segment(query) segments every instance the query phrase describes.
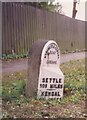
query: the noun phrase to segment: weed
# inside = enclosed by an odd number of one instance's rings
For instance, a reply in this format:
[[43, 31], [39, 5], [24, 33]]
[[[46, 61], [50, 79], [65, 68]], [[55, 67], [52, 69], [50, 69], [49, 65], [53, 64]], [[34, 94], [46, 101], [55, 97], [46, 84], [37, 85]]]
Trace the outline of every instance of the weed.
[[24, 80], [17, 80], [12, 82], [9, 84], [5, 84], [4, 82], [2, 89], [2, 98], [5, 100], [9, 101], [14, 100], [20, 98], [20, 96], [25, 94], [25, 85], [26, 85]]
[[0, 59], [14, 59], [23, 58], [27, 58], [28, 56], [28, 54], [3, 54], [1, 55], [0, 53]]

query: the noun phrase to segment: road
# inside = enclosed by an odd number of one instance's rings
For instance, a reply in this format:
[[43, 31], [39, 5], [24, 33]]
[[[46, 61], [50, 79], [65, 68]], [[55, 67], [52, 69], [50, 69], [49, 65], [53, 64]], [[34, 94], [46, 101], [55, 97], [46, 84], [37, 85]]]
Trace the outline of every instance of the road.
[[[27, 70], [28, 66], [28, 58], [24, 58], [26, 59], [21, 59], [8, 61], [3, 60], [5, 61], [0, 61], [0, 73], [12, 73], [24, 70]], [[74, 60], [82, 59], [86, 57], [87, 59], [87, 53], [83, 52], [80, 52], [76, 53], [71, 53], [65, 54], [61, 54], [60, 64], [61, 62], [61, 64], [69, 61]]]

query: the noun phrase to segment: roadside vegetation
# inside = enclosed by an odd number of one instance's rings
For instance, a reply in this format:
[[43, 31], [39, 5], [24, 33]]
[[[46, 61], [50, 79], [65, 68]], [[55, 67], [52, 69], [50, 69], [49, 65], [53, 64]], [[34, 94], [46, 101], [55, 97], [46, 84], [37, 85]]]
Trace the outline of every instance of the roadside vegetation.
[[[12, 54], [0, 54], [0, 59], [5, 60], [10, 60], [8, 59], [12, 60], [10, 59], [14, 60], [13, 59], [26, 58], [29, 56], [28, 53], [28, 52], [25, 54], [14, 54], [16, 53]], [[73, 53], [78, 52], [83, 52], [87, 51], [87, 50], [83, 49], [81, 50], [77, 49], [73, 51], [65, 50], [61, 50], [61, 54]]]
[[85, 105], [86, 91], [87, 87], [85, 85], [85, 61], [84, 59], [82, 60], [72, 61], [65, 63], [61, 65], [61, 69], [64, 75], [64, 95], [62, 99], [58, 101], [59, 100], [39, 100], [35, 97], [31, 99], [32, 98], [27, 98], [25, 95], [25, 89], [27, 77], [27, 72], [25, 71], [17, 72], [13, 74], [6, 74], [2, 76], [2, 92], [3, 104], [2, 106], [3, 110], [3, 115], [2, 113], [3, 118], [21, 118], [19, 117], [26, 118], [48, 118], [56, 118], [60, 117], [64, 118], [68, 117], [69, 118], [82, 118], [86, 117], [85, 109]]

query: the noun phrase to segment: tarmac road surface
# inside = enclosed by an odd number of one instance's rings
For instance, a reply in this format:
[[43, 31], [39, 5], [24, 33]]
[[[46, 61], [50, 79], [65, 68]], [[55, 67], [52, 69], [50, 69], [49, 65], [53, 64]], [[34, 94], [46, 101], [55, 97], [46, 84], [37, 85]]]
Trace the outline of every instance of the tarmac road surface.
[[[6, 73], [12, 73], [24, 70], [27, 70], [28, 66], [28, 58], [23, 58], [25, 59], [21, 59], [8, 61], [3, 60], [5, 61], [0, 61], [0, 73], [3, 73], [1, 74]], [[87, 53], [83, 52], [79, 52], [77, 53], [71, 53], [65, 54], [61, 54], [60, 61], [61, 64], [69, 61], [75, 60], [82, 59], [86, 57], [87, 59]]]

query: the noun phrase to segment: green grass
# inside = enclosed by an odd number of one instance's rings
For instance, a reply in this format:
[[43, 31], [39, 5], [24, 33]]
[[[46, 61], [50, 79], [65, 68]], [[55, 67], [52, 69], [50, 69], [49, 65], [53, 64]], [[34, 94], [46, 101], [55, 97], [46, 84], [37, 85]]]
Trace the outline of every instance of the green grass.
[[23, 58], [27, 58], [28, 56], [28, 54], [0, 54], [0, 59], [6, 59], [4, 60], [10, 59], [14, 59]]
[[[63, 99], [60, 100], [62, 101], [58, 101], [54, 100], [54, 102], [50, 100], [49, 102], [54, 105], [57, 104], [63, 104], [72, 102], [74, 103], [78, 103], [80, 99], [85, 99], [85, 60], [76, 60], [78, 61], [74, 61], [68, 62], [66, 63], [61, 65], [61, 69], [63, 73], [65, 78], [64, 79], [64, 95]], [[24, 103], [31, 100], [29, 97], [28, 99], [25, 95], [26, 78], [27, 74], [26, 75], [26, 71], [22, 71], [24, 72], [17, 72], [13, 74], [8, 75], [8, 74], [2, 76], [2, 96], [4, 101], [14, 101], [18, 104], [22, 103], [20, 102], [24, 102]], [[33, 100], [36, 100], [36, 98], [31, 99]], [[46, 102], [48, 102], [47, 100]], [[46, 103], [45, 104], [46, 106]]]
[[17, 99], [23, 94], [24, 94], [25, 85], [25, 81], [23, 80], [18, 80], [16, 81], [15, 81], [9, 84], [5, 84], [5, 82], [3, 86], [2, 95], [4, 100], [9, 100], [10, 101], [16, 99]]
[[64, 80], [64, 99], [62, 101], [70, 102], [74, 102], [75, 103], [82, 99], [84, 99], [84, 96], [87, 94], [85, 93], [87, 88], [86, 89], [85, 82], [85, 60], [78, 60], [76, 61], [71, 61], [61, 65], [61, 70], [63, 71], [65, 79]]
[[2, 80], [2, 96], [3, 100], [8, 101], [17, 100], [18, 99], [23, 95], [25, 95], [25, 91], [26, 81], [26, 72], [24, 71], [22, 72], [17, 72], [13, 74], [8, 75], [10, 74], [3, 75]]

